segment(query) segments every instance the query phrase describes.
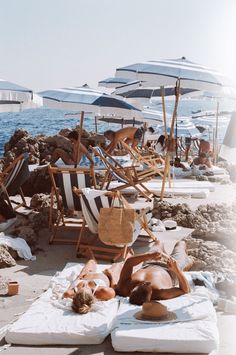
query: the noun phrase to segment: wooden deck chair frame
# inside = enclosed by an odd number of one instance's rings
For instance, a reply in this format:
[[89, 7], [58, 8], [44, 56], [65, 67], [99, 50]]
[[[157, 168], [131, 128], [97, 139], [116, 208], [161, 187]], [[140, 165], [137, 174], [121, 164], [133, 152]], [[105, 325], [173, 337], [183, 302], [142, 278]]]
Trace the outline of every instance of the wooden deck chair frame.
[[[90, 230], [83, 213], [83, 223], [76, 248], [77, 256], [84, 256], [88, 258], [96, 259], [109, 260], [113, 262], [120, 258], [124, 259], [127, 256], [128, 252], [133, 253], [132, 245], [125, 245], [121, 247], [107, 245], [101, 242], [98, 234], [94, 235], [94, 238], [90, 238], [90, 243], [84, 239], [86, 238], [86, 230]], [[147, 209], [139, 209], [140, 213], [135, 212], [136, 218], [140, 225], [141, 229], [145, 230], [152, 241], [156, 241], [156, 237], [148, 227], [148, 223], [146, 215]], [[127, 201], [121, 194], [120, 191], [106, 191], [103, 196], [106, 196], [110, 207], [113, 199], [117, 197], [121, 196], [124, 203], [125, 208], [132, 208]], [[77, 197], [87, 199], [83, 194], [82, 190], [73, 187], [73, 191]], [[90, 210], [90, 214], [94, 220], [96, 219], [87, 200], [86, 207]], [[105, 207], [101, 203], [100, 207]], [[100, 245], [96, 244], [98, 241]], [[105, 206], [108, 207], [108, 205]]]
[[[28, 152], [20, 155], [5, 169], [0, 173], [0, 195], [3, 195], [3, 198], [6, 199], [11, 209], [14, 211], [23, 206], [28, 208], [24, 194], [22, 188], [22, 186], [29, 177], [30, 173], [28, 166], [28, 161], [29, 157]], [[10, 199], [10, 195], [20, 194], [22, 202], [17, 202]], [[17, 204], [14, 208], [12, 203]]]
[[[76, 244], [77, 240], [69, 238], [57, 237], [59, 230], [74, 229], [78, 229], [78, 233], [82, 225], [82, 220], [76, 216], [76, 218], [65, 218], [65, 213], [67, 209], [71, 209], [72, 213], [77, 212], [82, 210], [80, 204], [75, 203], [79, 201], [74, 201], [74, 196], [72, 188], [75, 187], [81, 188], [95, 186], [96, 188], [96, 181], [94, 169], [93, 167], [83, 168], [81, 167], [77, 168], [59, 167], [55, 167], [49, 166], [48, 170], [51, 180], [52, 185], [50, 199], [49, 224], [49, 228], [52, 233], [49, 243], [51, 244], [54, 242], [66, 244]], [[56, 221], [53, 221], [53, 215], [55, 200], [56, 198], [56, 202], [58, 214]], [[59, 180], [58, 184], [56, 180]]]
[[127, 151], [134, 163], [135, 165], [135, 162], [139, 163], [144, 164], [150, 168], [152, 168], [156, 173], [162, 177], [163, 177], [163, 169], [157, 167], [157, 162], [159, 158], [156, 157], [152, 155], [148, 156], [142, 156], [141, 154], [126, 143], [123, 141], [120, 142], [123, 148]]
[[133, 187], [138, 193], [144, 197], [149, 201], [151, 201], [151, 199], [155, 194], [148, 189], [143, 183], [149, 181], [152, 177], [156, 175], [155, 169], [151, 168], [147, 169], [143, 171], [137, 171], [137, 166], [133, 165], [132, 166], [124, 167], [117, 161], [108, 153], [100, 147], [91, 147], [95, 155], [99, 156], [103, 163], [105, 168], [106, 168], [106, 172], [101, 186], [101, 190], [105, 186], [106, 189], [108, 189], [111, 181], [114, 178], [119, 181], [123, 183], [123, 184], [111, 190], [120, 190], [124, 189], [128, 187]]

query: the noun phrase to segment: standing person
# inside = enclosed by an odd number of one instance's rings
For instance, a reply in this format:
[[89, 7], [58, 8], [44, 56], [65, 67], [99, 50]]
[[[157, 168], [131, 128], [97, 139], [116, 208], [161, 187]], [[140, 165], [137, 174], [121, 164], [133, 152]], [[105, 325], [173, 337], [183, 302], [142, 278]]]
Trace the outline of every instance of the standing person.
[[67, 137], [72, 145], [72, 152], [70, 153], [66, 151], [61, 148], [57, 148], [53, 151], [52, 155], [49, 159], [51, 164], [53, 164], [60, 158], [63, 160], [64, 164], [69, 165], [79, 164], [80, 160], [81, 162], [82, 155], [85, 155], [93, 166], [94, 163], [92, 157], [85, 146], [81, 143], [79, 148], [79, 150], [77, 145], [78, 137], [78, 133], [75, 129], [69, 133]]
[[160, 135], [157, 141], [157, 145], [156, 143], [154, 150], [155, 148], [155, 152], [161, 156], [163, 156], [165, 148], [165, 137], [164, 135]]
[[106, 151], [110, 154], [113, 152], [117, 145], [120, 141], [125, 141], [126, 144], [131, 144], [131, 147], [137, 151], [137, 147], [139, 143], [143, 144], [143, 141], [145, 129], [144, 127], [139, 128], [133, 127], [126, 127], [116, 131], [108, 130], [104, 132], [104, 136], [110, 141], [110, 144], [106, 147]]

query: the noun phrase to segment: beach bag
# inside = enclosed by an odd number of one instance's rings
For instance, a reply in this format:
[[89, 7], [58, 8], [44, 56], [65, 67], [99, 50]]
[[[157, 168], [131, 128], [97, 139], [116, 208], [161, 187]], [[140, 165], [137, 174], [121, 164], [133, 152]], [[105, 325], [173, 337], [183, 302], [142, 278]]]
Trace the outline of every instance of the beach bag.
[[[136, 216], [136, 211], [130, 207], [125, 199], [120, 194], [116, 194], [113, 200], [110, 208], [101, 208], [98, 226], [98, 232], [100, 240], [105, 244], [112, 245], [119, 245], [131, 243], [133, 240], [134, 227]], [[119, 207], [114, 207], [114, 202], [117, 197], [119, 201]]]

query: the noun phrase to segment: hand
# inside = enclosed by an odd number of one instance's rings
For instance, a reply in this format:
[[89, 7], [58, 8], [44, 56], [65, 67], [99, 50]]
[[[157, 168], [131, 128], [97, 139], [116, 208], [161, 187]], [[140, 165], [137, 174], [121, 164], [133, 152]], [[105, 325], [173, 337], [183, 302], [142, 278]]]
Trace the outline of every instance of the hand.
[[153, 252], [149, 254], [152, 261], [153, 260], [160, 260], [162, 256], [162, 253], [160, 252], [156, 251], [154, 252]]
[[174, 272], [179, 272], [179, 269], [180, 271], [177, 261], [173, 258], [171, 256], [167, 262], [167, 265], [168, 269]]

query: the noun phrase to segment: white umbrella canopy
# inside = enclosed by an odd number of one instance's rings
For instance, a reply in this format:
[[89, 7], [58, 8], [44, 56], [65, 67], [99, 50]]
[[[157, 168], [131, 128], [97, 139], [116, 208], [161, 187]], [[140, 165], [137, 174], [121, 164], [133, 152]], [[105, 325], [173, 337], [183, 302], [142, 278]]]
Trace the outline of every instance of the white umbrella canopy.
[[83, 111], [87, 113], [92, 113], [98, 116], [116, 116], [126, 118], [135, 118], [142, 117], [142, 114], [140, 110], [117, 97], [92, 89], [86, 86], [87, 87], [78, 87], [66, 88], [43, 91], [38, 94], [43, 97], [43, 105], [50, 108], [67, 110], [72, 111]]
[[42, 106], [42, 98], [29, 89], [8, 81], [0, 79], [0, 112], [18, 112], [24, 109], [36, 108]]
[[[140, 98], [141, 99], [145, 98], [149, 99], [154, 98], [160, 98], [162, 95], [162, 89], [160, 88], [148, 86], [147, 83], [143, 82], [135, 81], [133, 81], [129, 83], [121, 86], [117, 88], [114, 92], [114, 94], [119, 95], [128, 99], [136, 98], [136, 99]], [[198, 94], [199, 90], [187, 88], [180, 88], [180, 93], [183, 97], [183, 95], [188, 96], [192, 96], [193, 91], [195, 93], [194, 96]], [[164, 95], [167, 96], [175, 96], [175, 87], [172, 86], [168, 87], [170, 86], [164, 88]]]
[[214, 69], [188, 61], [185, 57], [177, 59], [169, 59], [157, 61], [152, 61], [133, 64], [116, 69], [116, 77], [121, 77], [127, 79], [148, 82], [150, 86], [154, 87], [175, 85], [177, 80], [180, 80], [180, 87], [186, 87], [191, 89], [215, 91], [219, 89], [223, 86], [232, 87], [236, 86], [233, 82]]

